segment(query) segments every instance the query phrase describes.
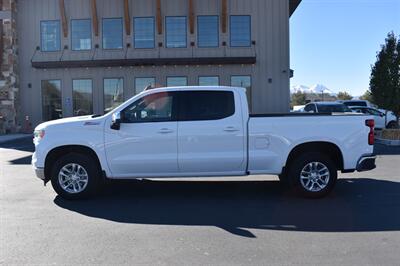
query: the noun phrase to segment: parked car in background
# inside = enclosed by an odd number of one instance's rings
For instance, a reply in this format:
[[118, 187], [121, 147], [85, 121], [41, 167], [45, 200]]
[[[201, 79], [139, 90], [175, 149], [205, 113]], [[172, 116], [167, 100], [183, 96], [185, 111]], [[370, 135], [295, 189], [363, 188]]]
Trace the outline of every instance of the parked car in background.
[[351, 113], [353, 112], [350, 108], [345, 105], [341, 103], [335, 102], [312, 102], [314, 103], [309, 103], [305, 106], [303, 110], [304, 112], [319, 113]]
[[386, 113], [381, 111], [375, 108], [362, 106], [352, 106], [351, 109], [356, 112], [374, 116], [375, 124], [375, 128], [381, 129], [388, 128], [396, 128], [397, 119], [393, 112], [390, 111], [385, 114]]
[[349, 107], [355, 106], [372, 107], [374, 108], [375, 106], [368, 101], [366, 100], [338, 100], [337, 102], [341, 103]]

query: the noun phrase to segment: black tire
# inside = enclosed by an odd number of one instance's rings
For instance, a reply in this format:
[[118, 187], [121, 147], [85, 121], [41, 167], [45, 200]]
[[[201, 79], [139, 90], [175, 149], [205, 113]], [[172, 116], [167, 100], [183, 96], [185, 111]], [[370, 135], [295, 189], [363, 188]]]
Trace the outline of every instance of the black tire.
[[396, 121], [392, 121], [390, 122], [389, 122], [386, 128], [389, 129], [396, 129], [397, 128]]
[[[58, 195], [65, 199], [70, 200], [75, 200], [88, 198], [93, 195], [99, 190], [101, 183], [101, 177], [100, 170], [97, 163], [93, 158], [89, 156], [84, 154], [74, 153], [70, 153], [63, 156], [56, 160], [52, 169], [51, 174], [51, 182], [54, 189]], [[59, 173], [62, 168], [71, 164], [75, 164], [81, 166], [86, 172], [87, 179], [86, 185], [79, 185], [85, 188], [78, 192], [69, 192], [65, 190], [68, 189], [74, 189], [74, 185], [65, 189], [61, 186], [59, 179]]]
[[[332, 190], [336, 182], [337, 178], [337, 167], [331, 158], [322, 153], [316, 152], [309, 152], [301, 155], [294, 159], [289, 166], [288, 172], [288, 176], [290, 180], [291, 186], [298, 195], [309, 198], [320, 198], [325, 196], [329, 194]], [[312, 180], [315, 176], [312, 178], [312, 174], [304, 174], [310, 178], [301, 178], [302, 170], [304, 169], [307, 171], [309, 168], [311, 171], [310, 166], [317, 166], [318, 169], [324, 169], [324, 165], [327, 169], [321, 172], [323, 178], [318, 180], [319, 179]], [[327, 178], [326, 173], [329, 173], [329, 179], [326, 183]], [[308, 189], [306, 188], [307, 184], [310, 184], [311, 188]], [[314, 162], [319, 164], [310, 165]], [[315, 168], [313, 172], [317, 172]]]

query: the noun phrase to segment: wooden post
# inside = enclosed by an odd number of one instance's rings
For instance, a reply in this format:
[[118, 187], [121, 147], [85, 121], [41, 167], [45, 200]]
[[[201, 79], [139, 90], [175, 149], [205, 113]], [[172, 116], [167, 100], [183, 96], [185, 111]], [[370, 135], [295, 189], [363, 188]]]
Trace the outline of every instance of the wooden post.
[[130, 35], [131, 33], [131, 25], [129, 9], [129, 0], [124, 0], [124, 17], [125, 25], [126, 35]]
[[221, 21], [222, 33], [226, 33], [227, 29], [227, 0], [222, 0], [221, 18]]
[[99, 36], [99, 29], [97, 11], [97, 7], [96, 0], [91, 0], [91, 9], [93, 25], [93, 29], [95, 36]]
[[162, 27], [162, 22], [161, 5], [161, 0], [156, 0], [156, 8], [157, 8], [156, 12], [157, 22], [157, 27], [158, 33], [160, 36], [163, 32]]
[[188, 10], [189, 16], [189, 24], [190, 34], [194, 34], [195, 20], [194, 7], [193, 0], [189, 0], [189, 12]]
[[59, 0], [59, 7], [60, 13], [62, 24], [62, 26], [64, 38], [67, 38], [68, 36], [68, 24], [66, 16], [65, 7], [65, 5], [64, 0]]

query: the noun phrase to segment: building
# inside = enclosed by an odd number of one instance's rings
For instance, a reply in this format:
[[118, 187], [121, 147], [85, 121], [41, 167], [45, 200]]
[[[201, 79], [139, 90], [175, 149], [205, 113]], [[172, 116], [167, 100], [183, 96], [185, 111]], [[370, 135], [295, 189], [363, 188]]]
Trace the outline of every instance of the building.
[[[288, 112], [290, 99], [289, 80], [292, 73], [289, 66], [289, 18], [302, 0], [85, 0], [1, 0], [3, 4], [1, 15], [7, 17], [2, 26], [13, 30], [3, 30], [3, 39], [11, 38], [15, 41], [3, 41], [3, 57], [9, 61], [1, 63], [12, 67], [1, 90], [11, 92], [2, 94], [1, 110], [5, 110], [5, 104], [12, 114], [6, 113], [3, 117], [5, 127], [28, 129], [26, 120], [34, 126], [43, 121], [64, 117], [94, 113], [102, 114], [144, 89], [147, 85], [160, 86], [191, 85], [230, 85], [246, 87], [252, 113]], [[5, 33], [11, 37], [4, 37]]]

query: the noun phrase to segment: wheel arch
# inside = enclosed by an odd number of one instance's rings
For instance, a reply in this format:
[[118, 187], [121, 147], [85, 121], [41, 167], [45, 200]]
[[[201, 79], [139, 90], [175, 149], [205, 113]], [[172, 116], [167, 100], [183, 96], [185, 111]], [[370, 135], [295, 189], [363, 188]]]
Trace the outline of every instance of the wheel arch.
[[285, 169], [291, 164], [291, 162], [301, 154], [305, 152], [320, 152], [327, 155], [332, 159], [336, 166], [338, 170], [344, 170], [344, 163], [342, 151], [340, 149], [337, 145], [331, 142], [323, 141], [319, 141], [315, 142], [308, 142], [299, 144], [292, 149], [289, 154], [287, 158], [286, 165]]
[[59, 146], [54, 148], [48, 152], [45, 159], [44, 168], [45, 182], [49, 181], [51, 177], [51, 170], [52, 166], [57, 159], [67, 154], [72, 153], [77, 153], [87, 155], [91, 157], [94, 160], [98, 167], [99, 171], [103, 170], [98, 156], [95, 151], [91, 148], [87, 146], [81, 145], [62, 145], [64, 146]]

